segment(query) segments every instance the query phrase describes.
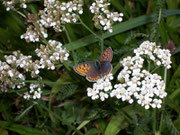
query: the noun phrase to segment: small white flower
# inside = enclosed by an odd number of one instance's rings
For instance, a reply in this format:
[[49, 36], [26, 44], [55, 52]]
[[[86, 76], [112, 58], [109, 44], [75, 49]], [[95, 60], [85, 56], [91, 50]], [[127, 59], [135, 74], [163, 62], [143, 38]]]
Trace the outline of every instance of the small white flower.
[[112, 85], [110, 81], [111, 80], [113, 79], [113, 75], [111, 73], [106, 76], [102, 78], [97, 80], [93, 85], [93, 88], [87, 88], [87, 95], [93, 99], [91, 100], [94, 100], [100, 98], [101, 101], [103, 101], [109, 97], [109, 94], [107, 94], [107, 90], [108, 91], [112, 90]]

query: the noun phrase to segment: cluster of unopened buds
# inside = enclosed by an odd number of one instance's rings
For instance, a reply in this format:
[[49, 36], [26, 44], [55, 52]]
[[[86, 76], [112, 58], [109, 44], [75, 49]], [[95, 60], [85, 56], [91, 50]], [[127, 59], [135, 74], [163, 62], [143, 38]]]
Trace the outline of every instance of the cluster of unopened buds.
[[106, 31], [107, 29], [110, 32], [112, 32], [112, 26], [114, 23], [115, 22], [122, 22], [123, 13], [113, 12], [110, 11], [108, 7], [110, 6], [110, 2], [109, 4], [108, 0], [95, 0], [90, 7], [90, 10], [92, 14], [94, 14], [93, 20], [94, 22], [95, 27], [100, 28], [101, 30], [101, 28]]
[[23, 36], [22, 34], [20, 38], [23, 39], [25, 39], [27, 43], [28, 42], [39, 42], [40, 38], [40, 35], [44, 37], [41, 38], [47, 38], [48, 36], [48, 35], [45, 29], [40, 25], [38, 29], [40, 30], [37, 30], [34, 26], [30, 25], [27, 27], [26, 33], [23, 34]]
[[[120, 99], [123, 101], [128, 101], [129, 103], [133, 103], [135, 98], [136, 99], [138, 104], [145, 107], [145, 109], [149, 109], [150, 107], [157, 108], [161, 108], [162, 100], [163, 98], [167, 96], [167, 94], [165, 91], [165, 83], [160, 76], [156, 73], [150, 73], [150, 71], [145, 70], [143, 66], [144, 62], [147, 58], [152, 61], [153, 61], [154, 65], [159, 66], [163, 66], [168, 69], [171, 67], [171, 61], [170, 59], [171, 55], [169, 50], [163, 49], [162, 49], [153, 42], [145, 41], [140, 45], [140, 47], [134, 50], [135, 56], [133, 57], [127, 56], [129, 57], [124, 58], [120, 63], [122, 64], [123, 68], [120, 72], [117, 78], [119, 82], [119, 83], [114, 85], [114, 88], [110, 87], [109, 88], [107, 93], [106, 89], [108, 89], [101, 84], [104, 84], [104, 79], [101, 79], [97, 80], [97, 82], [93, 84], [93, 88], [88, 88], [87, 91], [87, 95], [91, 97], [94, 100], [100, 98], [103, 102], [106, 98], [111, 97], [117, 97], [115, 98]], [[103, 90], [104, 93], [100, 94]], [[110, 80], [108, 83], [111, 84]], [[157, 65], [157, 61], [159, 61], [158, 63]]]
[[83, 0], [75, 0], [65, 3], [66, 2], [61, 2], [57, 0], [44, 0], [44, 10], [40, 10], [39, 12], [40, 18], [41, 19], [37, 21], [42, 25], [47, 28], [52, 27], [53, 27], [56, 32], [61, 32], [63, 28], [62, 25], [66, 23], [76, 23], [78, 20], [78, 14], [82, 14], [83, 12]]
[[[15, 5], [17, 2], [16, 0], [12, 0], [10, 1], [4, 1], [3, 3], [6, 7], [7, 12], [8, 11], [12, 9], [14, 9]], [[27, 0], [19, 0], [18, 2], [20, 3], [20, 7], [23, 8], [27, 8], [26, 1]]]

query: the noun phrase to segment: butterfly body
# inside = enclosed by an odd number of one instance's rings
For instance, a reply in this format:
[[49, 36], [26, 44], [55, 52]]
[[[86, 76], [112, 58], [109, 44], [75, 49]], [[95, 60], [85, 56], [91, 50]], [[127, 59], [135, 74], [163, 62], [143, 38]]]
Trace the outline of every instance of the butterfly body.
[[75, 66], [74, 65], [74, 70], [79, 74], [83, 76], [86, 76], [86, 79], [91, 82], [96, 81], [101, 78], [107, 75], [111, 72], [112, 68], [112, 66], [110, 62], [111, 62], [112, 58], [112, 53], [113, 53], [111, 48], [109, 47], [110, 48], [106, 48], [106, 50], [101, 54], [100, 59], [101, 60], [92, 61], [81, 63]]

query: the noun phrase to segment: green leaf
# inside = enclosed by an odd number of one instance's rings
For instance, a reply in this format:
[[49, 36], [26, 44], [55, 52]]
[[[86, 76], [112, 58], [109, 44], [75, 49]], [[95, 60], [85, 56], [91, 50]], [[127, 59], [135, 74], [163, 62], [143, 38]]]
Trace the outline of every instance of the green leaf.
[[88, 131], [85, 135], [97, 135], [98, 133], [97, 129], [95, 128], [93, 128], [89, 130]]
[[173, 109], [179, 114], [180, 114], [180, 106], [177, 105], [179, 104], [177, 104], [172, 100], [168, 98], [166, 98], [165, 102], [169, 107]]
[[[105, 39], [121, 33], [135, 28], [143, 25], [154, 21], [153, 18], [154, 20], [153, 15], [155, 14], [149, 14], [151, 15], [146, 15], [140, 16], [135, 18], [118, 24], [113, 27], [113, 32], [111, 32], [113, 33], [107, 32], [101, 35]], [[83, 37], [83, 38], [67, 44], [63, 46], [65, 47], [70, 51], [78, 49], [85, 46], [89, 45], [98, 41], [100, 41], [93, 35], [87, 35], [89, 36]], [[162, 12], [164, 13], [162, 14], [165, 14], [165, 18], [166, 17], [174, 15], [180, 14], [180, 10], [166, 10]]]
[[170, 95], [169, 96], [170, 99], [174, 99], [175, 98], [179, 95], [180, 95], [180, 88], [176, 88], [178, 89], [174, 90], [172, 94]]
[[59, 91], [58, 95], [58, 99], [61, 100], [63, 100], [74, 93], [78, 87], [79, 86], [74, 84], [71, 84], [63, 86], [63, 88]]
[[97, 120], [98, 126], [101, 132], [104, 132], [107, 124], [106, 125], [106, 121], [102, 119], [98, 119], [100, 120]]
[[9, 123], [11, 122], [0, 121], [0, 127], [4, 127], [2, 128], [7, 129], [9, 130], [20, 134], [21, 135], [57, 135], [57, 134], [46, 132], [48, 131], [44, 132], [46, 131], [37, 130], [39, 129], [31, 128], [26, 126], [22, 126], [17, 124]]
[[120, 112], [119, 111], [116, 115], [112, 116], [112, 118], [107, 127], [105, 131], [105, 135], [116, 135], [122, 128], [124, 123], [123, 120], [124, 122], [124, 117], [122, 116]]
[[77, 130], [79, 130], [90, 122], [90, 120], [86, 120], [82, 122], [77, 128]]
[[179, 118], [175, 120], [174, 123], [174, 124], [178, 131], [180, 131], [180, 118]]
[[178, 77], [180, 77], [180, 65], [179, 65], [172, 77], [170, 82], [169, 87], [172, 87], [175, 83]]
[[180, 27], [180, 18], [179, 18], [172, 20], [169, 25], [169, 27], [171, 27], [175, 28]]
[[17, 121], [21, 119], [23, 116], [24, 118], [24, 116], [27, 112], [31, 110], [32, 107], [33, 109], [33, 106], [37, 104], [35, 101], [34, 103], [24, 110], [20, 115], [15, 118], [15, 121]]
[[8, 135], [8, 131], [0, 128], [0, 131], [1, 135]]

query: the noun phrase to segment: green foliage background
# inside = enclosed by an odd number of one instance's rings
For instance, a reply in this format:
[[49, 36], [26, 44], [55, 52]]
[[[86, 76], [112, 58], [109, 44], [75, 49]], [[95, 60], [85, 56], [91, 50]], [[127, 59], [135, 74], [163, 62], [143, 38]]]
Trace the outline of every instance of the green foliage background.
[[[42, 100], [33, 100], [27, 101], [20, 96], [28, 89], [14, 90], [9, 90], [5, 93], [0, 91], [0, 135], [86, 135], [95, 135], [99, 134], [106, 135], [150, 135], [154, 134], [159, 135], [178, 135], [180, 130], [180, 41], [180, 0], [168, 0], [164, 1], [156, 0], [111, 0], [111, 10], [118, 11], [124, 13], [124, 22], [114, 25], [113, 29], [113, 33], [105, 32], [99, 32], [93, 25], [92, 16], [88, 8], [92, 0], [85, 0], [84, 14], [80, 16], [89, 28], [104, 38], [104, 48], [109, 46], [113, 48], [114, 54], [112, 64], [114, 68], [113, 72], [116, 78], [118, 72], [121, 68], [119, 64], [119, 59], [132, 54], [134, 48], [138, 47], [141, 42], [145, 40], [155, 41], [164, 48], [168, 41], [171, 40], [176, 44], [176, 50], [172, 56], [172, 67], [167, 74], [167, 83], [166, 91], [168, 95], [163, 102], [163, 107], [160, 109], [152, 109], [146, 110], [137, 104], [130, 105], [130, 104], [113, 99], [109, 99], [103, 102], [99, 101], [93, 101], [86, 96], [86, 87], [93, 85], [82, 77], [73, 72], [72, 65], [89, 60], [95, 60], [100, 53], [100, 47], [97, 38], [92, 35], [80, 24], [68, 24], [65, 26], [69, 34], [70, 42], [65, 32], [57, 33], [48, 29], [49, 39], [54, 39], [62, 42], [66, 48], [70, 51], [71, 55], [70, 59], [73, 63], [65, 62], [64, 65], [59, 65], [55, 71], [41, 71], [41, 75], [46, 86], [43, 90], [43, 96]], [[31, 55], [36, 58], [34, 51], [41, 43], [28, 43], [20, 39], [20, 35], [26, 32], [26, 20], [14, 11], [6, 12], [1, 0], [0, 3], [0, 59], [4, 60], [3, 56], [11, 54], [12, 51], [19, 50], [25, 55]], [[38, 13], [38, 9], [43, 6], [42, 1], [37, 0], [29, 3], [27, 11], [31, 13]], [[158, 70], [159, 74], [163, 77], [163, 70]], [[21, 9], [17, 9], [20, 11], [25, 12]], [[74, 51], [74, 56], [71, 52]]]

